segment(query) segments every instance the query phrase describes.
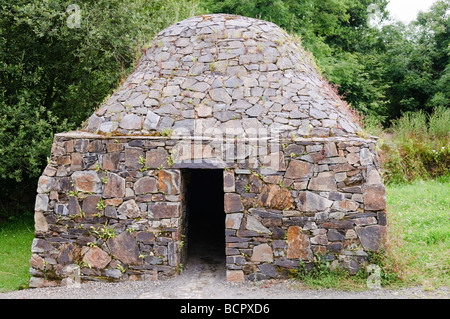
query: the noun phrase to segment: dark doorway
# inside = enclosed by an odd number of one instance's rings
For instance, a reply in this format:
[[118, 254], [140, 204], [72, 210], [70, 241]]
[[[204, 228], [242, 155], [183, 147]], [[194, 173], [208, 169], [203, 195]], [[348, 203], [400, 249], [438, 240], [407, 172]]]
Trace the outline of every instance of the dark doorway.
[[186, 261], [187, 265], [195, 263], [218, 264], [225, 264], [225, 225], [224, 202], [223, 179], [223, 171], [214, 169], [188, 169], [183, 172], [183, 177], [185, 181], [184, 194], [187, 224], [187, 232], [186, 237], [187, 247], [187, 257]]

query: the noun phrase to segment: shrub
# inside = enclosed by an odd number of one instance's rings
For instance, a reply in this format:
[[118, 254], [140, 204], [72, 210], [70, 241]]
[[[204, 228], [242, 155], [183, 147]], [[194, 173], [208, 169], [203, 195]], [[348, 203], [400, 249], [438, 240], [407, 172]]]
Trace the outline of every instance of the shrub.
[[425, 179], [448, 175], [450, 164], [450, 120], [450, 109], [442, 107], [436, 107], [432, 114], [428, 115], [422, 111], [405, 113], [402, 117], [395, 121], [390, 129], [382, 133], [381, 139], [379, 144], [381, 151], [381, 162], [384, 172], [383, 176], [386, 183], [392, 183], [411, 182], [418, 179]]

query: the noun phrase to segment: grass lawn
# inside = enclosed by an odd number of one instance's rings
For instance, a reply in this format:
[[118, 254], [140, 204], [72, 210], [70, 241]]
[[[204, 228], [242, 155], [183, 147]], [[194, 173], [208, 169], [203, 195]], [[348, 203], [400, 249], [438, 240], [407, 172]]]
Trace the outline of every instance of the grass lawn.
[[34, 222], [32, 217], [27, 216], [20, 220], [16, 220], [6, 223], [0, 225], [0, 292], [4, 292], [28, 287], [28, 283], [30, 278], [29, 271], [29, 262], [31, 255], [31, 245], [34, 235]]
[[423, 285], [426, 289], [441, 286], [450, 286], [450, 177], [442, 177], [432, 181], [420, 181], [410, 185], [392, 185], [387, 187], [388, 220], [390, 227], [388, 248], [395, 270], [406, 282]]
[[[390, 273], [382, 283], [399, 285], [398, 280], [389, 280], [393, 273], [402, 279], [401, 285], [421, 285], [426, 289], [442, 286], [450, 286], [450, 177], [443, 177], [432, 181], [420, 181], [413, 184], [391, 185], [386, 188], [387, 197], [389, 230], [387, 247], [389, 256], [383, 260], [384, 269], [388, 269]], [[34, 226], [32, 216], [0, 225], [0, 293], [27, 287], [30, 276], [28, 272], [29, 266], [30, 252]], [[318, 279], [306, 285], [310, 287], [322, 287], [355, 290], [366, 288], [366, 280], [357, 276], [349, 277], [341, 273], [335, 274], [325, 271]]]

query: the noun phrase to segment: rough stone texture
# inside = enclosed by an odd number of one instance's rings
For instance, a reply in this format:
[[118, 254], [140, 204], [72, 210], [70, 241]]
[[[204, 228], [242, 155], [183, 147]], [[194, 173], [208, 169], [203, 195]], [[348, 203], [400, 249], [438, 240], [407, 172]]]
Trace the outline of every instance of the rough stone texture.
[[[386, 229], [385, 192], [378, 170], [376, 153], [371, 151], [369, 166], [363, 166], [358, 162], [351, 164], [347, 161], [348, 155], [353, 153], [360, 156], [362, 148], [374, 149], [374, 141], [337, 137], [326, 139], [301, 138], [290, 140], [284, 152], [277, 148], [269, 148], [277, 162], [283, 162], [278, 171], [266, 170], [267, 152], [253, 159], [250, 146], [235, 144], [234, 160], [224, 164], [224, 211], [225, 215], [227, 264], [230, 280], [249, 280], [279, 277], [298, 267], [298, 261], [311, 262], [313, 253], [324, 253], [330, 261], [348, 266], [353, 273], [365, 259], [364, 251], [377, 250], [381, 247]], [[67, 144], [75, 145], [69, 158], [90, 158], [84, 169], [71, 171], [72, 162], [57, 161], [54, 154], [39, 183], [35, 216], [37, 240], [33, 244], [33, 277], [45, 276], [39, 258], [52, 258], [59, 264], [78, 263], [91, 257], [89, 243], [103, 243], [102, 235], [113, 229], [116, 236], [107, 240], [107, 246], [100, 249], [113, 257], [107, 265], [81, 270], [87, 273], [86, 278], [102, 275], [115, 280], [174, 275], [179, 262], [183, 259], [179, 247], [183, 230], [183, 182], [180, 168], [169, 168], [169, 155], [190, 147], [188, 154], [194, 155], [194, 146], [203, 151], [208, 150], [208, 156], [225, 156], [226, 152], [214, 153], [230, 144], [218, 144], [213, 140], [202, 141], [202, 145], [190, 144], [183, 140], [183, 147], [174, 140], [164, 138], [98, 138], [84, 133], [56, 135], [54, 143], [64, 150]], [[95, 163], [105, 159], [108, 154], [116, 154], [117, 161], [111, 171], [99, 170]], [[196, 160], [186, 163], [184, 167], [211, 168], [203, 160], [196, 164]], [[152, 169], [142, 164], [142, 158], [152, 161], [160, 169]], [[75, 241], [71, 249], [60, 239], [68, 236]], [[252, 162], [250, 169], [240, 163], [241, 158]], [[64, 273], [58, 273], [51, 285], [65, 277]], [[52, 173], [67, 168], [67, 174], [59, 176]], [[126, 271], [117, 273], [118, 261]], [[95, 231], [82, 225], [92, 225]], [[50, 285], [50, 281], [41, 281], [45, 285]], [[126, 229], [137, 229], [133, 233]], [[182, 155], [186, 161], [189, 156]], [[160, 167], [163, 162], [168, 166]], [[240, 146], [244, 152], [240, 155]]]
[[98, 247], [96, 246], [95, 246], [88, 249], [83, 258], [83, 262], [86, 262], [90, 267], [102, 269], [106, 267], [111, 260], [111, 257], [104, 251]]
[[175, 195], [179, 193], [180, 181], [180, 174], [176, 171], [174, 171], [160, 170], [158, 174], [159, 188], [160, 191], [166, 194], [173, 195]]
[[230, 282], [244, 282], [245, 280], [244, 272], [240, 270], [227, 270], [227, 281]]
[[335, 181], [333, 172], [320, 172], [317, 177], [312, 178], [308, 186], [308, 189], [312, 190], [321, 191], [335, 191], [337, 190], [336, 183]]
[[285, 177], [285, 178], [294, 179], [298, 179], [311, 177], [313, 172], [313, 165], [310, 163], [302, 161], [296, 160], [292, 160], [289, 165], [286, 172]]
[[143, 260], [139, 258], [139, 250], [136, 242], [132, 235], [127, 232], [123, 232], [115, 237], [108, 239], [107, 243], [112, 255], [123, 263], [128, 264], [141, 264]]
[[312, 251], [310, 247], [310, 242], [308, 236], [302, 234], [302, 228], [297, 226], [290, 226], [287, 231], [287, 239], [288, 243], [287, 254], [287, 258], [299, 258], [303, 260], [312, 260], [313, 256]]
[[372, 226], [360, 227], [355, 228], [357, 234], [361, 241], [361, 243], [365, 249], [372, 251], [378, 251], [381, 247], [386, 236], [386, 227], [378, 225], [370, 225]]
[[[332, 136], [348, 134], [354, 135], [360, 128], [353, 120], [346, 106], [317, 72], [302, 46], [273, 23], [245, 17], [221, 14], [188, 18], [158, 33], [151, 46], [142, 57], [136, 70], [87, 122], [83, 130], [105, 134], [114, 133], [136, 135], [160, 132], [164, 129], [185, 129], [189, 132], [200, 126], [193, 123], [203, 118], [213, 117], [219, 121], [215, 127], [237, 118], [254, 118], [260, 126], [269, 129], [269, 123], [281, 131], [292, 131], [302, 136]], [[360, 154], [353, 153], [348, 157], [352, 162], [362, 160], [361, 165], [368, 165], [373, 160], [364, 149]], [[311, 119], [306, 125], [305, 119]], [[175, 120], [170, 117], [176, 115]]]
[[281, 210], [286, 209], [288, 210], [293, 208], [294, 200], [289, 190], [281, 187], [277, 185], [265, 185], [261, 190], [260, 197], [259, 195], [258, 201], [259, 205], [264, 207]]
[[164, 168], [169, 166], [168, 161], [169, 155], [166, 150], [158, 148], [159, 149], [153, 149], [147, 152], [146, 157], [145, 165], [149, 168], [157, 169], [158, 168]]
[[102, 186], [101, 180], [96, 172], [92, 171], [77, 171], [72, 174], [72, 179], [76, 190], [82, 192], [93, 193], [97, 193], [101, 192]]
[[149, 206], [149, 212], [153, 218], [169, 218], [180, 217], [180, 204], [178, 203], [154, 202], [156, 203], [151, 203]]
[[82, 201], [82, 212], [87, 216], [91, 217], [99, 213], [98, 205], [101, 200], [101, 196], [99, 195], [87, 195]]
[[252, 258], [251, 256], [251, 261], [256, 262], [273, 262], [273, 255], [272, 248], [267, 244], [260, 244], [262, 245], [255, 246], [253, 249]]
[[299, 209], [302, 211], [312, 212], [321, 211], [325, 210], [325, 209], [330, 207], [334, 203], [333, 202], [315, 193], [308, 191], [304, 191], [299, 194], [299, 203], [300, 201]]
[[120, 198], [125, 197], [125, 179], [113, 173], [108, 173], [107, 183], [106, 184], [103, 193], [103, 197], [106, 198]]
[[[153, 193], [157, 192], [157, 188], [156, 179], [148, 176], [146, 176], [139, 179], [135, 182], [134, 188], [134, 192], [136, 195], [140, 195], [148, 193]], [[118, 197], [122, 197], [124, 196], [120, 196]]]
[[375, 184], [377, 185], [370, 185], [366, 186], [364, 197], [364, 201], [365, 209], [368, 210], [374, 210], [374, 211], [387, 209], [386, 208], [385, 195], [385, 189], [384, 185], [380, 184]]
[[241, 197], [237, 194], [226, 193], [224, 199], [224, 209], [226, 213], [239, 212], [243, 211], [245, 209], [244, 208], [241, 201]]
[[234, 213], [232, 214], [227, 214], [225, 222], [226, 226], [226, 228], [233, 229], [239, 229], [241, 224], [241, 222], [243, 215], [242, 213]]
[[125, 215], [130, 218], [136, 218], [140, 216], [141, 212], [140, 208], [135, 201], [136, 200], [127, 200], [129, 201], [125, 201], [117, 210], [118, 213], [124, 215]]

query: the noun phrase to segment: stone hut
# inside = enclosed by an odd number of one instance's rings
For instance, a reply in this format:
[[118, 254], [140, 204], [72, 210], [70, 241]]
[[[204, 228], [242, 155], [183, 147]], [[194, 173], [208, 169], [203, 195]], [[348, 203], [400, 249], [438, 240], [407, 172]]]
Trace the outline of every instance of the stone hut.
[[375, 137], [363, 135], [350, 110], [318, 72], [311, 57], [294, 38], [273, 23], [234, 15], [217, 14], [193, 17], [173, 25], [157, 34], [134, 71], [126, 80], [86, 122], [81, 130], [55, 134], [49, 163], [39, 180], [35, 208], [35, 237], [32, 247], [30, 287], [37, 287], [72, 283], [78, 280], [155, 280], [176, 275], [185, 266], [195, 241], [208, 244], [223, 257], [227, 281], [239, 281], [288, 277], [302, 265], [307, 268], [320, 256], [333, 267], [342, 266], [354, 274], [367, 260], [368, 252], [380, 250], [386, 231], [385, 189], [380, 178]]

